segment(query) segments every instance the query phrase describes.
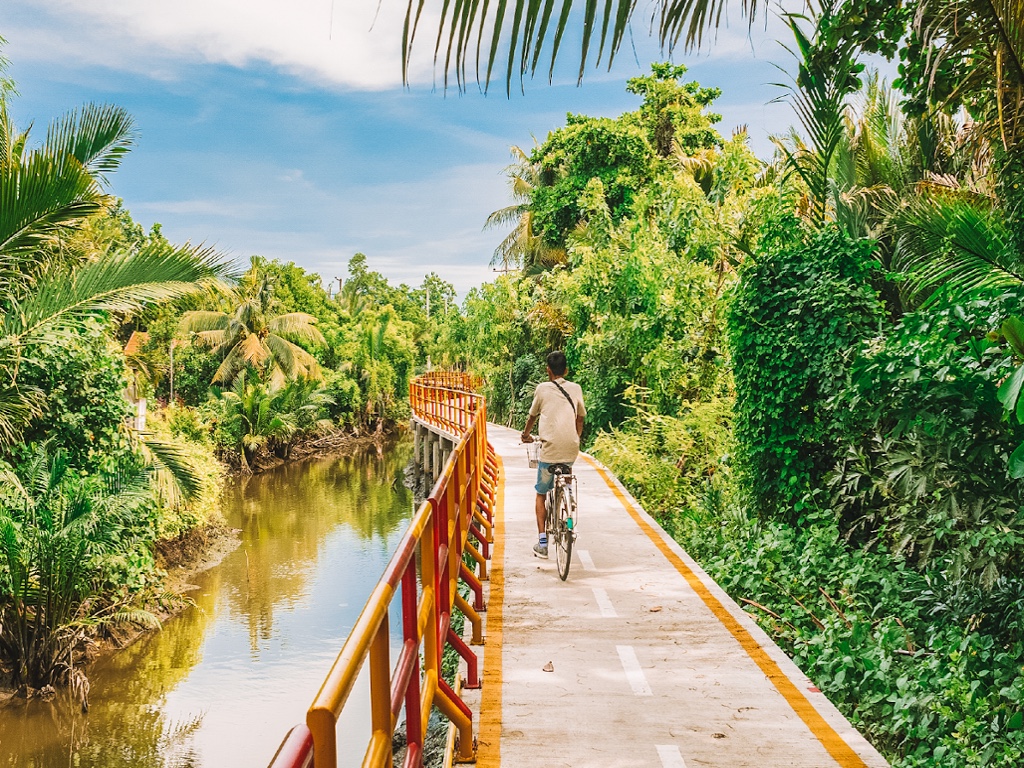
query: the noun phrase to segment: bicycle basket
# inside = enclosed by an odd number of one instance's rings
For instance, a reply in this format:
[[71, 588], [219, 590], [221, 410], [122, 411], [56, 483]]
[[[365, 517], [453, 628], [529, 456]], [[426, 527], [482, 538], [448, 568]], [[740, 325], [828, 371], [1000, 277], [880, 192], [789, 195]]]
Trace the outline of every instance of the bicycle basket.
[[525, 444], [528, 461], [530, 468], [537, 468], [539, 460], [539, 444], [536, 440], [533, 442]]

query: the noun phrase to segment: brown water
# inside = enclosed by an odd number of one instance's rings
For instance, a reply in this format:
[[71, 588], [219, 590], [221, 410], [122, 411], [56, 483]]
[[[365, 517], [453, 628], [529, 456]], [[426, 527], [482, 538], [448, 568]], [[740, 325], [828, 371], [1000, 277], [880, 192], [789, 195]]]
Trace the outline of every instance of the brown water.
[[[266, 766], [289, 727], [299, 723], [408, 523], [413, 510], [412, 494], [403, 484], [403, 472], [412, 448], [404, 442], [379, 455], [375, 452], [285, 466], [228, 488], [223, 507], [229, 526], [241, 529], [241, 546], [216, 567], [194, 578], [197, 589], [189, 593], [196, 604], [132, 646], [94, 665], [91, 671], [90, 712], [84, 715], [62, 697], [50, 702], [16, 700], [0, 711], [0, 766], [209, 768], [213, 766]], [[343, 762], [359, 762], [368, 732], [366, 679], [358, 683], [339, 729]]]

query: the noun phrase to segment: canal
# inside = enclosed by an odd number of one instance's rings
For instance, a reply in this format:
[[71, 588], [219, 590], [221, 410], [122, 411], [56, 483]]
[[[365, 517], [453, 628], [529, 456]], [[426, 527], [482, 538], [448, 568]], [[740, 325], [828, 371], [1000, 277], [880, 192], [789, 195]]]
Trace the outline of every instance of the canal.
[[[406, 440], [379, 452], [373, 447], [356, 455], [296, 463], [230, 485], [223, 496], [226, 524], [241, 531], [241, 545], [214, 568], [193, 577], [192, 606], [120, 652], [97, 661], [90, 670], [90, 712], [84, 714], [64, 696], [49, 702], [14, 700], [0, 711], [0, 766], [109, 768], [132, 767], [199, 768], [266, 765], [289, 727], [304, 720], [306, 710], [414, 512], [412, 492], [404, 485], [404, 472], [413, 448]], [[365, 679], [358, 684], [339, 730], [341, 757], [358, 762], [368, 736], [367, 686]]]

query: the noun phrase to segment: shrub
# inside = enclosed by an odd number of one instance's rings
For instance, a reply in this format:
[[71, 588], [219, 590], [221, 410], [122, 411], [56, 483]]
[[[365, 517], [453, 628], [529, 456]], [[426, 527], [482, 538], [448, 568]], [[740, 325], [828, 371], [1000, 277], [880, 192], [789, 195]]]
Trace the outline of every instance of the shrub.
[[80, 333], [34, 347], [31, 355], [23, 360], [18, 378], [19, 387], [36, 387], [44, 393], [44, 414], [30, 424], [23, 435], [21, 444], [12, 448], [13, 463], [33, 460], [38, 442], [48, 441], [50, 452], [63, 452], [69, 465], [84, 471], [115, 472], [134, 461], [134, 453], [124, 427], [134, 412], [126, 398], [127, 372], [122, 351], [110, 340], [104, 325], [97, 320], [85, 323]]

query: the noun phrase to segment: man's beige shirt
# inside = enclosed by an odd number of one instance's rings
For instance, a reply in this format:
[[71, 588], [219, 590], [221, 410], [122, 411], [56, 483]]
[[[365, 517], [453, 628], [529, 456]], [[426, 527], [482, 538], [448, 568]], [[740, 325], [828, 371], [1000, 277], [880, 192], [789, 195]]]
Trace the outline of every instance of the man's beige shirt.
[[532, 404], [529, 412], [530, 416], [540, 416], [538, 432], [541, 443], [539, 460], [546, 463], [573, 463], [579, 454], [579, 437], [576, 431], [576, 415], [585, 417], [586, 413], [582, 390], [578, 384], [560, 378], [556, 380], [570, 397], [575, 405], [575, 411], [566, 398], [552, 381], [543, 382], [537, 386]]

